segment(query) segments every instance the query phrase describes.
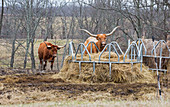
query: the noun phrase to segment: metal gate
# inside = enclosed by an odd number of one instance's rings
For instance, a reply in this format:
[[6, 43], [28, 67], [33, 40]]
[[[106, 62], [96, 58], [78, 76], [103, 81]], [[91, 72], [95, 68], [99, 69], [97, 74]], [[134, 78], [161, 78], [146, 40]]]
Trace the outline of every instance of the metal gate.
[[[69, 56], [72, 56], [72, 58], [71, 62], [78, 63], [79, 63], [79, 72], [81, 72], [81, 63], [92, 63], [93, 65], [93, 73], [95, 73], [95, 64], [103, 63], [105, 64], [109, 64], [109, 74], [111, 77], [111, 70], [112, 64], [131, 64], [132, 70], [133, 68], [133, 64], [138, 63], [140, 63], [141, 67], [140, 65], [140, 69], [142, 72], [142, 56], [141, 51], [136, 43], [137, 42], [132, 42], [128, 47], [125, 53], [124, 54], [118, 43], [114, 41], [110, 43], [105, 46], [105, 48], [101, 52], [98, 58], [98, 60], [94, 61], [91, 60], [92, 46], [93, 43], [94, 45], [99, 52], [99, 50], [97, 46], [94, 42], [89, 42], [86, 47], [83, 43], [80, 43], [77, 48], [76, 50], [73, 42], [70, 42], [69, 45]], [[109, 51], [109, 56], [108, 61], [101, 61], [101, 56], [105, 51], [105, 49], [108, 53]], [[115, 52], [117, 56], [118, 60], [116, 61], [112, 61], [110, 60], [111, 52]], [[87, 54], [89, 58], [89, 60], [84, 61], [83, 58], [84, 52], [87, 51]], [[76, 58], [78, 53], [82, 54], [81, 55], [81, 60], [77, 60]], [[87, 49], [87, 48], [90, 44], [91, 46], [90, 53]], [[120, 61], [120, 55], [123, 55], [123, 61]], [[130, 61], [125, 61], [126, 59], [130, 59]], [[75, 49], [75, 54], [74, 52]], [[142, 47], [142, 44], [141, 45]], [[129, 54], [130, 53], [132, 54]]]

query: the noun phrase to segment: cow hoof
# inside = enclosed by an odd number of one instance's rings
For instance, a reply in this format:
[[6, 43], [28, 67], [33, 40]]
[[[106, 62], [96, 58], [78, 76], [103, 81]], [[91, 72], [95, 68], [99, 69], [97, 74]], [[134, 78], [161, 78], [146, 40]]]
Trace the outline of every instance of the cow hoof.
[[42, 70], [41, 73], [45, 73], [45, 70]]

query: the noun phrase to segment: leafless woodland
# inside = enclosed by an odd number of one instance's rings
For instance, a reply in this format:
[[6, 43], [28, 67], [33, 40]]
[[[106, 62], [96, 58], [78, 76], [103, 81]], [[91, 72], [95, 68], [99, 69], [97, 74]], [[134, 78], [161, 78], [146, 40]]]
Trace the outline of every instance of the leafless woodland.
[[[68, 59], [68, 44], [71, 40], [77, 45], [78, 43], [82, 43], [90, 36], [80, 30], [81, 29], [86, 29], [94, 34], [105, 34], [111, 32], [115, 26], [120, 26], [121, 28], [107, 38], [107, 42], [116, 41], [124, 52], [127, 48], [129, 38], [132, 41], [145, 36], [146, 39], [151, 39], [153, 35], [156, 40], [160, 40], [162, 39], [166, 41], [167, 37], [170, 33], [170, 0], [0, 0], [0, 105], [5, 105], [10, 106], [10, 104], [16, 104], [22, 106], [53, 106], [51, 105], [58, 106], [82, 106], [82, 105], [89, 106], [103, 106], [137, 106], [157, 106], [170, 107], [170, 83], [169, 79], [170, 75], [169, 71], [166, 75], [160, 72], [160, 85], [161, 89], [158, 90], [158, 86], [156, 74], [150, 71], [142, 72], [136, 68], [138, 74], [143, 74], [147, 72], [153, 76], [145, 74], [151, 82], [148, 82], [146, 78], [141, 78], [141, 76], [134, 74], [131, 76], [139, 77], [144, 82], [141, 82], [135, 78], [136, 81], [131, 82], [117, 83], [108, 81], [106, 82], [93, 83], [93, 81], [85, 82], [86, 83], [80, 81], [76, 82], [76, 79], [81, 79], [66, 70], [66, 69], [62, 72], [63, 61]], [[53, 44], [56, 44], [61, 46], [66, 44], [65, 48], [58, 51], [58, 53], [54, 63], [54, 68], [51, 72], [49, 65], [45, 72], [39, 72], [39, 67], [38, 50], [39, 44], [44, 41], [47, 41]], [[67, 73], [70, 73], [70, 77], [76, 78], [71, 82], [61, 78], [60, 72], [69, 77]], [[123, 69], [119, 73], [125, 72], [130, 67], [132, 71], [132, 65], [128, 65], [126, 69], [123, 65]], [[77, 69], [73, 66], [68, 66], [77, 74]], [[162, 101], [158, 100], [161, 99], [158, 92], [162, 92]], [[100, 76], [104, 79], [110, 79], [105, 76]], [[116, 65], [116, 67], [111, 67], [116, 69], [121, 68]], [[87, 72], [86, 78], [89, 78], [89, 72]], [[103, 68], [110, 68], [107, 65]], [[95, 76], [93, 74], [90, 79]], [[88, 70], [90, 67], [86, 66]], [[107, 70], [105, 69], [106, 74], [107, 74]], [[131, 74], [136, 72], [130, 72]], [[130, 78], [128, 75], [126, 78]], [[84, 78], [82, 80], [87, 81]], [[127, 72], [123, 74], [128, 74]]]
[[[83, 42], [88, 36], [88, 35], [80, 31], [81, 28], [86, 29], [95, 34], [100, 33], [105, 33], [109, 32], [116, 26], [121, 26], [121, 29], [111, 36], [109, 37], [108, 41], [117, 41], [122, 48], [126, 50], [128, 39], [135, 40], [140, 37], [145, 36], [145, 38], [150, 38], [153, 36], [158, 40], [162, 39], [166, 40], [166, 36], [170, 33], [170, 0], [66, 0], [5, 0], [1, 0], [0, 35], [1, 44], [1, 48], [5, 48], [10, 56], [8, 59], [9, 61], [5, 62], [6, 58], [1, 54], [5, 54], [1, 51], [0, 58], [1, 63], [0, 67], [6, 66], [4, 67], [14, 67], [15, 61], [17, 59], [16, 54], [22, 54], [22, 64], [23, 62], [22, 68], [29, 68], [27, 63], [29, 57], [31, 63], [30, 67], [33, 69], [38, 68], [35, 63], [36, 58], [35, 57], [35, 48], [37, 48], [36, 43], [38, 46], [37, 40], [41, 39], [42, 42], [49, 39], [53, 39], [54, 41], [58, 41], [58, 39], [64, 39], [66, 40], [63, 44], [67, 43], [68, 45], [69, 40], [79, 40], [79, 42]], [[62, 51], [60, 56], [67, 54], [67, 48]], [[58, 60], [61, 62], [64, 60], [62, 58]]]

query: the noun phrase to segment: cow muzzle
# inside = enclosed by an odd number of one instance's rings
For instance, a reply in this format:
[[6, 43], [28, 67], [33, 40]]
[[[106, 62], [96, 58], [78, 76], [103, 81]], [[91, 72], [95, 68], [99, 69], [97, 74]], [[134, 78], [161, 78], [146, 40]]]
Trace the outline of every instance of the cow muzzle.
[[106, 45], [106, 42], [102, 42], [101, 45], [103, 47], [107, 46]]
[[55, 54], [53, 54], [53, 58], [54, 58], [58, 55]]

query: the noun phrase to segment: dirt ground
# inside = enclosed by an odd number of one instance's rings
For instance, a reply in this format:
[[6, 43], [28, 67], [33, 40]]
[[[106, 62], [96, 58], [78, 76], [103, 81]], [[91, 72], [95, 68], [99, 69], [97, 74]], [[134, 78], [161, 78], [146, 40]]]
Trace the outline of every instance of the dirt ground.
[[[96, 101], [105, 100], [109, 101], [116, 100], [125, 100], [129, 101], [144, 100], [149, 100], [156, 99], [158, 98], [157, 93], [157, 84], [155, 83], [135, 83], [131, 84], [127, 83], [92, 83], [81, 83], [81, 84], [65, 82], [65, 81], [59, 79], [55, 79], [49, 78], [57, 72], [55, 72], [37, 73], [33, 74], [30, 70], [16, 69], [2, 69], [1, 67], [0, 72], [0, 105], [12, 104], [16, 104], [23, 103], [21, 104], [30, 103], [42, 102], [51, 101], [76, 101], [74, 100], [81, 101]], [[170, 73], [169, 72], [165, 77], [161, 76], [162, 77], [161, 79], [162, 95], [164, 99], [170, 99], [169, 95], [170, 93], [170, 83], [168, 79], [169, 75], [170, 77]]]

